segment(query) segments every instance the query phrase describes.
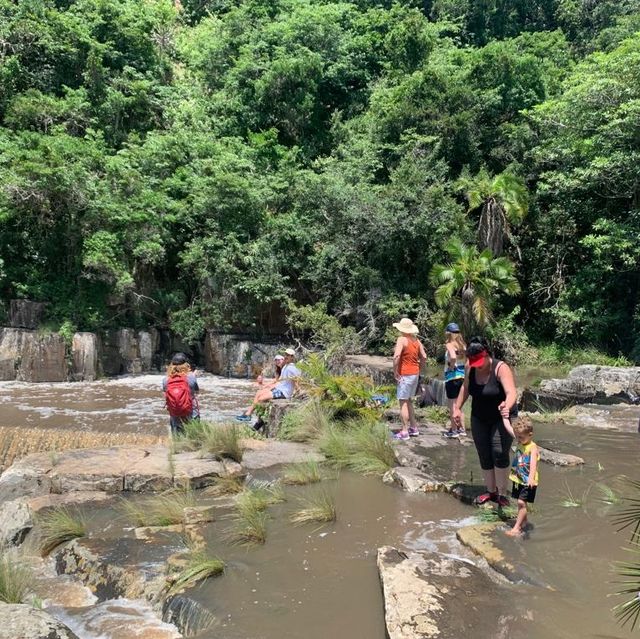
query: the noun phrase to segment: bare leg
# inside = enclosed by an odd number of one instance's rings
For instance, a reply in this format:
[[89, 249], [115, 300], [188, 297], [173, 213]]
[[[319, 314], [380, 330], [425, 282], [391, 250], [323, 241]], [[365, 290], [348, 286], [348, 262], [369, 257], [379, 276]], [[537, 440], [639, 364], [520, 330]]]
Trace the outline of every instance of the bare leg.
[[494, 468], [496, 486], [497, 490], [500, 495], [507, 496], [508, 484], [508, 480], [510, 472], [510, 467], [504, 468]]
[[250, 408], [246, 410], [244, 414], [250, 417], [258, 404], [264, 403], [272, 399], [272, 394], [270, 389], [261, 389], [255, 393], [253, 402]]
[[489, 470], [482, 470], [485, 483], [487, 487], [488, 492], [493, 493], [497, 492], [495, 469]]
[[519, 536], [523, 533], [525, 524], [527, 523], [527, 503], [519, 498], [518, 503], [518, 512], [517, 516], [516, 521], [512, 529], [506, 532], [507, 535], [512, 536]]
[[449, 427], [449, 431], [452, 432], [456, 431], [458, 429], [458, 425], [454, 422], [453, 415], [453, 406], [456, 400], [454, 399], [447, 399], [447, 403], [449, 411], [450, 421]]
[[410, 427], [415, 428], [417, 428], [417, 422], [415, 416], [414, 405], [412, 400], [408, 400], [407, 402], [409, 415], [409, 423]]
[[410, 400], [403, 400], [399, 400], [400, 406], [400, 416], [402, 424], [401, 432], [407, 434], [408, 434], [408, 429], [411, 422], [412, 412], [410, 405]]

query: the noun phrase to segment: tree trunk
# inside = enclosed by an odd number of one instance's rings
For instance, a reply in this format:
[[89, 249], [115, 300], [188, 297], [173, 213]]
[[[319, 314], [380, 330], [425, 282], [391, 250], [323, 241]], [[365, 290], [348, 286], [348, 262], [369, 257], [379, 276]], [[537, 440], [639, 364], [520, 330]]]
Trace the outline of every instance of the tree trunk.
[[503, 209], [493, 196], [485, 202], [482, 210], [478, 226], [478, 240], [480, 249], [489, 248], [495, 257], [502, 255], [504, 246], [504, 240], [506, 228], [506, 221]]

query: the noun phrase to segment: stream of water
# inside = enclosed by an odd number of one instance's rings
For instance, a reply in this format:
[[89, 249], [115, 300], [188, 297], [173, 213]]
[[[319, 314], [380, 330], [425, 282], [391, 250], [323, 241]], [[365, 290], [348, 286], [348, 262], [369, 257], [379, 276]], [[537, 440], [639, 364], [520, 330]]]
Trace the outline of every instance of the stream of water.
[[[287, 502], [271, 507], [267, 543], [247, 550], [227, 542], [225, 521], [213, 522], [206, 530], [209, 545], [227, 564], [226, 573], [193, 590], [190, 594], [214, 614], [218, 623], [202, 635], [202, 639], [360, 639], [383, 639], [385, 635], [382, 596], [375, 563], [376, 549], [382, 545], [454, 555], [477, 564], [481, 561], [456, 541], [456, 529], [473, 521], [478, 511], [442, 494], [409, 494], [381, 483], [379, 479], [344, 473], [322, 484], [336, 494], [338, 521], [322, 527], [290, 525], [287, 518], [298, 497], [313, 487], [288, 489]], [[500, 539], [505, 555], [538, 583], [549, 587], [516, 584], [501, 588], [501, 597], [513, 614], [495, 621], [495, 633], [476, 637], [522, 639], [624, 638], [630, 635], [614, 621], [610, 608], [620, 600], [610, 596], [616, 589], [612, 562], [625, 560], [629, 531], [617, 532], [611, 520], [619, 505], [606, 503], [606, 487], [616, 495], [635, 496], [629, 480], [638, 478], [639, 435], [636, 431], [640, 409], [628, 406], [579, 407], [571, 423], [535, 423], [535, 441], [546, 447], [585, 458], [583, 468], [557, 468], [543, 463], [531, 534], [524, 540]], [[164, 436], [168, 427], [157, 375], [78, 384], [38, 384], [2, 383], [0, 426], [107, 433], [113, 431]], [[112, 628], [134, 626], [148, 613], [122, 602], [102, 604], [100, 611], [58, 607], [58, 615], [72, 622], [80, 639], [120, 639], [125, 636]], [[247, 403], [256, 388], [249, 382], [205, 376], [201, 382], [202, 416], [211, 419], [226, 419]], [[464, 481], [481, 476], [474, 448], [454, 441], [430, 453], [434, 468], [441, 475]], [[95, 518], [93, 534], [119, 535], [118, 526], [108, 514]], [[157, 637], [170, 637], [168, 629], [159, 627]], [[490, 628], [494, 620], [487, 618], [484, 625]]]

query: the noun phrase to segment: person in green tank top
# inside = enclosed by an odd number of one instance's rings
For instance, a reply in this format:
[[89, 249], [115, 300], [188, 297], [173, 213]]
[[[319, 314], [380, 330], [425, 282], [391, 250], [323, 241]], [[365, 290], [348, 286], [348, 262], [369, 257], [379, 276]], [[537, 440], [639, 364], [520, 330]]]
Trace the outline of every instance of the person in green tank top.
[[538, 474], [538, 465], [540, 456], [538, 447], [532, 439], [533, 429], [531, 421], [527, 418], [519, 417], [512, 426], [518, 443], [512, 465], [510, 479], [513, 483], [512, 498], [517, 499], [518, 509], [518, 514], [513, 528], [506, 532], [507, 535], [517, 537], [523, 534], [528, 522], [527, 517], [528, 513], [527, 504], [534, 502], [539, 479]]

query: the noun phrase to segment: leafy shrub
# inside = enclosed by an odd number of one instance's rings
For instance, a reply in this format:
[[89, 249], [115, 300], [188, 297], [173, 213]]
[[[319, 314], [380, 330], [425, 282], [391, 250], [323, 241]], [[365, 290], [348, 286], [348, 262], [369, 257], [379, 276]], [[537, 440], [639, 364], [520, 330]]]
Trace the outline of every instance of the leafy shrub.
[[293, 302], [289, 302], [287, 321], [294, 335], [304, 338], [315, 349], [322, 350], [331, 361], [340, 361], [348, 354], [361, 352], [364, 345], [362, 339], [353, 327], [343, 327], [335, 317], [328, 314], [326, 303], [320, 303], [310, 306], [298, 306]]

